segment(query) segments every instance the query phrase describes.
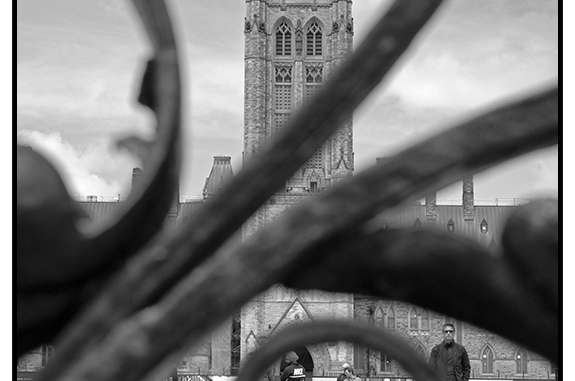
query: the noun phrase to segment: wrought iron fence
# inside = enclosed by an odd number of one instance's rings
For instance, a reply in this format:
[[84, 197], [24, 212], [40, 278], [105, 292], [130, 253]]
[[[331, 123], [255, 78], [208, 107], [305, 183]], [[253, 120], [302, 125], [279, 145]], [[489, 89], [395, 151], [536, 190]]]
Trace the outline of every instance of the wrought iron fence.
[[[195, 215], [175, 230], [161, 230], [178, 182], [181, 152], [180, 141], [181, 102], [177, 42], [173, 36], [168, 12], [162, 0], [134, 0], [154, 50], [143, 79], [139, 101], [153, 110], [157, 118], [156, 140], [139, 143], [148, 150], [143, 178], [144, 187], [130, 195], [114, 217], [103, 224], [77, 226], [79, 213], [54, 167], [41, 156], [26, 147], [17, 149], [17, 357], [41, 343], [56, 341], [57, 353], [40, 377], [44, 380], [136, 381], [160, 379], [171, 371], [186, 350], [231, 316], [253, 297], [277, 282], [293, 288], [368, 294], [412, 303], [464, 320], [514, 341], [558, 364], [559, 360], [558, 209], [557, 201], [540, 201], [523, 206], [509, 219], [503, 239], [505, 254], [496, 258], [479, 246], [460, 237], [433, 232], [408, 230], [369, 231], [363, 228], [369, 220], [386, 209], [414, 201], [457, 180], [527, 152], [558, 144], [558, 88], [532, 94], [454, 127], [396, 155], [288, 212], [237, 248], [223, 245], [242, 225], [336, 130], [384, 77], [439, 6], [441, 1], [396, 0], [363, 42], [314, 97], [289, 122], [282, 135], [251, 159], [225, 189], [205, 202]], [[418, 380], [435, 380], [435, 376], [407, 344], [379, 329], [350, 322], [324, 322], [303, 324], [296, 330], [284, 330], [257, 350], [241, 370], [238, 381], [253, 381], [289, 348], [324, 341], [347, 340], [387, 352]], [[465, 289], [437, 292], [453, 282], [465, 284]], [[295, 263], [306, 266], [305, 273], [294, 273]], [[337, 282], [337, 274], [347, 273], [346, 283]], [[361, 276], [349, 276], [349, 266], [353, 266]], [[453, 264], [447, 278], [444, 262]]]

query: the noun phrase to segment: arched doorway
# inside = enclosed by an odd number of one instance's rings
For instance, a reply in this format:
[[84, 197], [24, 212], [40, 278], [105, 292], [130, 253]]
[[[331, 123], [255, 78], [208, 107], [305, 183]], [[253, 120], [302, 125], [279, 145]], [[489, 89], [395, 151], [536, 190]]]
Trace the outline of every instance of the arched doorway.
[[[300, 347], [292, 350], [298, 355], [298, 363], [304, 367], [306, 371], [306, 380], [311, 380], [313, 375], [314, 365], [313, 359], [308, 349], [304, 347]], [[281, 359], [280, 368], [280, 375], [288, 365], [285, 360], [285, 355], [283, 355]]]

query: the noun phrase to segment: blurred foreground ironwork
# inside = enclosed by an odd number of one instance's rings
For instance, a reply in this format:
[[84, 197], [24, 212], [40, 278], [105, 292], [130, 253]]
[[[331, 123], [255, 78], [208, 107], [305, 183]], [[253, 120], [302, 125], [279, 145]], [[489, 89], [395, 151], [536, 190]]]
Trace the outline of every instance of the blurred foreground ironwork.
[[[442, 1], [399, 0], [389, 9], [358, 48], [310, 101], [290, 120], [283, 134], [250, 160], [226, 188], [203, 204], [202, 208], [177, 230], [161, 228], [178, 182], [180, 162], [180, 85], [177, 48], [164, 2], [158, 0], [134, 0], [155, 51], [143, 79], [140, 102], [154, 110], [158, 121], [156, 139], [147, 143], [135, 138], [130, 142], [146, 152], [144, 186], [124, 203], [124, 209], [103, 226], [83, 224], [76, 206], [52, 165], [31, 149], [17, 148], [17, 355], [21, 355], [44, 342], [56, 341], [57, 354], [43, 373], [42, 380], [159, 380], [178, 362], [183, 353], [257, 295], [278, 282], [292, 288], [366, 294], [416, 304], [483, 327], [557, 363], [559, 359], [558, 202], [550, 200], [524, 205], [510, 218], [505, 230], [503, 255], [495, 256], [474, 242], [450, 234], [421, 230], [370, 230], [370, 220], [385, 210], [416, 200], [459, 179], [534, 150], [558, 144], [558, 88], [551, 89], [471, 119], [398, 154], [290, 210], [237, 247], [224, 246], [227, 240], [323, 143], [381, 81]], [[239, 380], [253, 380], [290, 347], [328, 340], [347, 340], [384, 350], [420, 380], [434, 379], [416, 353], [395, 338], [356, 323], [316, 322], [314, 326], [299, 328], [301, 334], [287, 341], [281, 334], [259, 349], [245, 365]], [[306, 266], [306, 273], [294, 272], [295, 265]], [[337, 281], [345, 272], [346, 282]]]

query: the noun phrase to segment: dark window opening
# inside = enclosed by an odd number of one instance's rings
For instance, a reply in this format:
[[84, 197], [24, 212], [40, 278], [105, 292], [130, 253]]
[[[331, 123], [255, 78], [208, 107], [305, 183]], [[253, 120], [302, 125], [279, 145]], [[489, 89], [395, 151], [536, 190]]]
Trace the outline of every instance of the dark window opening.
[[313, 193], [317, 193], [318, 189], [318, 187], [317, 182], [310, 182], [310, 192]]

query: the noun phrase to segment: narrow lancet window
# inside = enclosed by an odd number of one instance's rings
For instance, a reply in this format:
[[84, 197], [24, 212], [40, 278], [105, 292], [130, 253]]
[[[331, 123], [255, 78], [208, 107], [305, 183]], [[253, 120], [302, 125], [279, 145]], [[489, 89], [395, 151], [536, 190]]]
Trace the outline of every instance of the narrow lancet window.
[[288, 24], [284, 22], [279, 25], [276, 32], [276, 55], [281, 56], [287, 56], [291, 55], [292, 35], [291, 29]]
[[317, 23], [312, 23], [309, 27], [307, 31], [306, 40], [306, 52], [308, 56], [322, 55], [322, 33], [321, 29]]

